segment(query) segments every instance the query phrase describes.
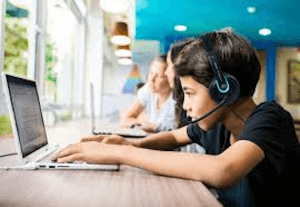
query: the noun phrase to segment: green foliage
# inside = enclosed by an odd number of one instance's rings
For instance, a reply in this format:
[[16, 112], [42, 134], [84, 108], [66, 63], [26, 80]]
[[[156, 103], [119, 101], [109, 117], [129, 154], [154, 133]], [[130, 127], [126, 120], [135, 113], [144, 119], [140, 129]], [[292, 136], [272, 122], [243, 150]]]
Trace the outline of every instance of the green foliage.
[[[26, 56], [25, 58], [24, 53], [28, 53], [28, 45], [27, 30], [26, 26], [24, 26], [22, 22], [23, 18], [18, 18], [12, 17], [6, 13], [5, 16], [5, 52], [4, 67], [4, 71], [23, 76], [27, 76], [27, 66], [28, 62]], [[46, 69], [45, 80], [51, 82], [56, 83], [56, 75], [52, 69], [56, 62], [54, 54], [54, 44], [47, 42], [46, 47]]]
[[5, 14], [5, 18], [11, 18], [12, 16], [7, 13]]
[[12, 133], [12, 128], [9, 116], [7, 115], [0, 115], [0, 134], [4, 133], [7, 134]]
[[55, 55], [54, 56], [55, 52], [54, 44], [51, 43], [49, 39], [48, 40], [46, 46], [46, 61], [45, 59], [46, 64], [45, 79], [46, 86], [46, 91], [47, 91], [49, 95], [48, 98], [53, 98], [53, 101], [56, 102], [57, 98], [57, 87], [56, 83], [57, 79], [57, 75], [53, 70], [54, 67], [57, 62], [57, 59]]
[[6, 13], [5, 24], [5, 50], [4, 67], [4, 71], [5, 71], [19, 75], [24, 76], [26, 76], [27, 72], [27, 62], [28, 62], [24, 54], [27, 53], [28, 49], [28, 45], [27, 30], [26, 26], [24, 26], [21, 18], [14, 18], [7, 14]]
[[72, 118], [71, 112], [67, 111], [68, 112], [65, 112], [61, 115], [59, 116], [59, 120], [63, 122], [65, 121], [69, 121], [73, 119]]
[[56, 83], [56, 75], [54, 71], [52, 69], [56, 62], [54, 54], [54, 44], [52, 44], [49, 42], [47, 42], [46, 47], [46, 69], [45, 80], [51, 82]]

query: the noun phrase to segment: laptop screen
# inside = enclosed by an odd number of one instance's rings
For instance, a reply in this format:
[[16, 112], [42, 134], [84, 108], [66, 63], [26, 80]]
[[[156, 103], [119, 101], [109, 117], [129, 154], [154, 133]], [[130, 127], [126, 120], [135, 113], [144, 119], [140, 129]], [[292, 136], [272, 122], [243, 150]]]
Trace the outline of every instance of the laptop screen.
[[18, 136], [23, 158], [38, 149], [47, 144], [47, 139], [40, 104], [36, 86], [35, 82], [18, 78], [12, 76], [6, 75], [8, 88], [10, 95], [10, 99], [15, 120], [16, 126], [18, 132]]

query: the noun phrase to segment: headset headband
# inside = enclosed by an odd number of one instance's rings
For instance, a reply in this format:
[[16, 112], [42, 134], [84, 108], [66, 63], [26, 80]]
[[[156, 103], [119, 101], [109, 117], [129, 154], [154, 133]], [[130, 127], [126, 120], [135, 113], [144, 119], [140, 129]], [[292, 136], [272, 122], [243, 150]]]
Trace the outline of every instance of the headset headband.
[[204, 47], [205, 51], [208, 56], [209, 61], [212, 68], [215, 74], [216, 78], [216, 84], [218, 88], [218, 90], [222, 93], [227, 93], [229, 89], [229, 85], [226, 76], [223, 75], [219, 61], [218, 57], [213, 51], [213, 46], [210, 39], [209, 34], [207, 34], [201, 38], [204, 42]]

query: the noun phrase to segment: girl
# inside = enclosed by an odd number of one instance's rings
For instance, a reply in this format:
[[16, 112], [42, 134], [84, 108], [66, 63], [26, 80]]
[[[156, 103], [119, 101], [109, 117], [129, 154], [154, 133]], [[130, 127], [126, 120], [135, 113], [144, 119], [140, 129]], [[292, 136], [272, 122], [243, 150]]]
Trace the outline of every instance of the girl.
[[[173, 129], [175, 128], [175, 112], [174, 107], [175, 103], [172, 97], [172, 91], [165, 73], [167, 67], [166, 60], [166, 55], [161, 55], [153, 60], [151, 64], [147, 84], [138, 91], [137, 96], [130, 108], [125, 112], [121, 119], [122, 125], [128, 127], [136, 125], [140, 126], [144, 130], [148, 132], [156, 132]], [[148, 120], [147, 122], [140, 122], [137, 118], [142, 112], [145, 109]]]

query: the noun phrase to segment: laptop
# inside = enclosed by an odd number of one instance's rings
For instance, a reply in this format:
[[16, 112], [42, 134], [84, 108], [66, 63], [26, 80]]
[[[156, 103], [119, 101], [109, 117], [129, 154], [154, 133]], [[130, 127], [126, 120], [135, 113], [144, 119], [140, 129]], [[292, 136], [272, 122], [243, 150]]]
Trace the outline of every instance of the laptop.
[[58, 163], [51, 160], [52, 156], [59, 152], [60, 148], [59, 144], [53, 143], [48, 143], [48, 141], [45, 127], [41, 109], [38, 93], [35, 81], [22, 78], [3, 73], [2, 76], [4, 89], [7, 99], [10, 116], [20, 165], [25, 167], [22, 169], [27, 169], [26, 166], [33, 166], [34, 169], [55, 169], [98, 170], [119, 170], [119, 165], [101, 164], [89, 164], [80, 162], [68, 163]]
[[90, 104], [91, 110], [91, 124], [92, 134], [97, 135], [108, 135], [115, 134], [123, 137], [134, 138], [142, 138], [147, 136], [148, 134], [143, 130], [137, 127], [131, 128], [127, 128], [119, 126], [117, 123], [110, 123], [106, 121], [105, 123], [97, 125], [97, 130], [96, 127], [95, 113], [94, 96], [94, 87], [92, 83], [90, 83], [90, 100], [91, 106]]

